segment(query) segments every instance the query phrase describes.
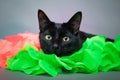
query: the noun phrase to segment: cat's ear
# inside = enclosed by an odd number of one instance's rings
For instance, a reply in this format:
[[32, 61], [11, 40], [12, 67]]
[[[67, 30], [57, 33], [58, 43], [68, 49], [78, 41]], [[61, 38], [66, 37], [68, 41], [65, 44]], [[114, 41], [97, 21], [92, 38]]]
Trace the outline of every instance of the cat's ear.
[[44, 27], [48, 27], [47, 26], [50, 21], [46, 14], [41, 10], [39, 8], [38, 13], [38, 18], [39, 24], [39, 28], [41, 32], [46, 28]]
[[72, 18], [67, 22], [69, 27], [70, 27], [74, 34], [77, 34], [79, 31], [80, 26], [82, 18], [82, 12], [78, 11], [80, 12], [78, 12], [72, 16]]

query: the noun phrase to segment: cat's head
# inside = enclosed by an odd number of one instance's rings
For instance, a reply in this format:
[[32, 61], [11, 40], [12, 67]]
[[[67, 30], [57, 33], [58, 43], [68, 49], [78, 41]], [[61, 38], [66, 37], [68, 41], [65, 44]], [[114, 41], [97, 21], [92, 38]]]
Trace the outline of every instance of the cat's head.
[[60, 57], [62, 56], [66, 56], [70, 55], [76, 51], [80, 49], [81, 45], [81, 42], [79, 38], [79, 30], [82, 17], [82, 13], [80, 12], [78, 12], [74, 15], [72, 17], [68, 22], [64, 23], [57, 23], [50, 21], [50, 20], [47, 16], [42, 10], [38, 10], [38, 17], [39, 23], [40, 35], [39, 39], [40, 37], [40, 42], [42, 50], [47, 54], [55, 54]]

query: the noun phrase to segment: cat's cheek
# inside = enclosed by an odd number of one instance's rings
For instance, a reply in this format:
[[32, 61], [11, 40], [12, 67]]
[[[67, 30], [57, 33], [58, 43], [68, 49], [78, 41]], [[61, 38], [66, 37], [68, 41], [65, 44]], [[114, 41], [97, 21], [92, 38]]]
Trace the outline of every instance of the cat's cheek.
[[52, 52], [52, 50], [51, 46], [50, 41], [47, 41], [43, 39], [39, 42], [41, 43], [41, 47], [44, 53], [49, 54], [53, 53]]

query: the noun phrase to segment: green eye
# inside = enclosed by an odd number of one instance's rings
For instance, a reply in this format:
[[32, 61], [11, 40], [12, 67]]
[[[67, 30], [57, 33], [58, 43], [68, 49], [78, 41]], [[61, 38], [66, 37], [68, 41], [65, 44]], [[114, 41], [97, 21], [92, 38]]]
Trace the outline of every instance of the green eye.
[[52, 38], [52, 36], [50, 35], [46, 35], [45, 38], [47, 40], [51, 40]]
[[63, 37], [63, 41], [67, 41], [66, 42], [70, 41], [70, 37]]

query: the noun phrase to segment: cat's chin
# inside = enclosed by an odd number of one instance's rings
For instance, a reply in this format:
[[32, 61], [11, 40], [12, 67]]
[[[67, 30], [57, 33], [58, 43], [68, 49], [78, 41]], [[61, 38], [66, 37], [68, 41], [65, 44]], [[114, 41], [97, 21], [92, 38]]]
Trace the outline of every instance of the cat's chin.
[[67, 51], [68, 52], [63, 51], [63, 52], [58, 51], [54, 51], [50, 50], [52, 51], [44, 50], [46, 51], [42, 51], [46, 54], [50, 54], [48, 55], [54, 54], [58, 57], [69, 56], [73, 54], [75, 52]]

